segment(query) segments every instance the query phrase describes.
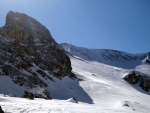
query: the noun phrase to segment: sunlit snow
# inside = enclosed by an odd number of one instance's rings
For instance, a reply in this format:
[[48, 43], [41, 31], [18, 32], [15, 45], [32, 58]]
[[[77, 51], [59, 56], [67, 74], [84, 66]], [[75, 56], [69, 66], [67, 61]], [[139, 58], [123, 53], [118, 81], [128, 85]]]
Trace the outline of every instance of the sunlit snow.
[[[149, 101], [150, 103], [149, 93], [144, 93], [128, 83], [122, 79], [131, 69], [125, 69], [117, 67], [102, 63], [98, 61], [92, 61], [88, 60], [83, 57], [70, 55], [73, 71], [79, 79], [79, 86], [81, 87], [73, 87], [77, 89], [72, 91], [72, 95], [73, 93], [77, 93], [73, 91], [78, 91], [78, 88], [82, 87], [85, 92], [87, 93], [85, 98], [79, 93], [78, 92], [78, 97], [84, 98], [84, 101], [78, 101], [78, 103], [76, 103], [73, 99], [69, 98], [64, 100], [60, 100], [56, 99], [50, 100], [39, 99], [31, 100], [20, 98], [13, 97], [9, 97], [2, 95], [0, 95], [0, 106], [1, 104], [3, 110], [7, 113], [150, 113], [150, 108]], [[133, 65], [136, 67], [133, 69], [150, 74], [150, 65], [145, 64], [141, 62], [142, 63], [136, 63], [140, 65]], [[65, 78], [63, 82], [68, 82], [68, 84], [73, 82], [69, 82], [69, 79]], [[8, 79], [7, 77], [2, 77], [4, 78], [0, 81], [1, 83], [6, 80], [4, 79]], [[63, 88], [65, 84], [63, 85], [61, 82], [63, 95], [64, 95]], [[9, 85], [10, 84], [11, 86], [11, 82], [7, 84]], [[17, 88], [17, 86], [14, 87]], [[70, 86], [72, 85], [71, 83]]]

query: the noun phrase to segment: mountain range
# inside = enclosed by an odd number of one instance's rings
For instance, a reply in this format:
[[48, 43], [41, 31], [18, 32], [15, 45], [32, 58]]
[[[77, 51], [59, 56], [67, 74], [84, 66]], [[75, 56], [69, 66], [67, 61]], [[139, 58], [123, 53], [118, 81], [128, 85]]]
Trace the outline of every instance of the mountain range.
[[149, 99], [150, 91], [150, 52], [147, 53], [135, 54], [128, 53], [116, 50], [106, 49], [89, 49], [72, 45], [67, 43], [59, 44], [55, 41], [46, 27], [33, 18], [25, 14], [11, 11], [6, 15], [6, 22], [4, 26], [0, 28], [0, 93], [0, 104], [5, 112], [21, 113], [36, 113], [86, 113], [117, 113], [115, 112], [124, 113], [150, 113], [149, 105], [150, 97]]

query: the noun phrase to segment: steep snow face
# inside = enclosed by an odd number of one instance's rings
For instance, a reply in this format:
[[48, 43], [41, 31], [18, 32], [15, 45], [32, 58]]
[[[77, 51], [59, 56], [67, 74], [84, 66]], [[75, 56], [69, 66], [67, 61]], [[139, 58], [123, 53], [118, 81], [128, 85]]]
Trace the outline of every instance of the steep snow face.
[[[81, 81], [80, 80], [80, 84], [90, 97], [92, 98], [94, 105], [106, 107], [107, 105], [107, 111], [103, 111], [104, 109], [106, 108], [99, 108], [99, 109], [105, 113], [113, 112], [134, 113], [132, 112], [138, 113], [142, 113], [142, 112], [146, 113], [150, 112], [149, 105], [147, 105], [148, 102], [150, 98], [149, 99], [150, 92], [146, 92], [141, 89], [137, 84], [137, 86], [128, 84], [127, 82], [122, 79], [122, 78], [126, 76], [130, 71], [129, 69], [124, 69], [104, 64], [97, 61], [92, 61], [84, 60], [78, 57], [70, 55], [72, 66], [74, 71]], [[148, 69], [150, 69], [150, 65], [145, 64], [143, 63], [142, 65], [135, 67], [135, 70], [140, 71], [146, 73], [148, 73]]]
[[[148, 92], [150, 88], [149, 87], [149, 80], [150, 82], [149, 75], [150, 68], [149, 63], [150, 53], [140, 54], [132, 54], [119, 51], [115, 50], [101, 49], [89, 49], [78, 47], [68, 44], [64, 43], [66, 44], [61, 44], [61, 47], [65, 49], [70, 57], [76, 58], [82, 61], [89, 62], [91, 63], [92, 62], [102, 63], [106, 65], [106, 64], [110, 66], [118, 67], [124, 69], [132, 69], [137, 70], [134, 72], [139, 72], [135, 75], [127, 77], [127, 81], [132, 84], [134, 83], [138, 88], [139, 92], [140, 91], [142, 90], [140, 88], [139, 90], [140, 86], [143, 90]], [[134, 82], [137, 79], [138, 82], [135, 83]], [[104, 69], [105, 72], [108, 69]], [[112, 75], [113, 71], [113, 69], [111, 72]], [[96, 65], [95, 63], [92, 65]], [[96, 69], [91, 69], [94, 70]], [[103, 68], [101, 71], [102, 72]], [[97, 68], [96, 66], [95, 68]], [[142, 76], [143, 75], [145, 76]], [[137, 83], [139, 84], [136, 84]]]
[[78, 57], [81, 60], [96, 61], [113, 66], [127, 69], [133, 69], [137, 66], [142, 64], [142, 60], [146, 57], [147, 53], [143, 54], [132, 54], [119, 51], [115, 50], [103, 49], [89, 49], [75, 46], [70, 44], [64, 43], [65, 44], [60, 44], [61, 47], [70, 54], [74, 56], [74, 57]]

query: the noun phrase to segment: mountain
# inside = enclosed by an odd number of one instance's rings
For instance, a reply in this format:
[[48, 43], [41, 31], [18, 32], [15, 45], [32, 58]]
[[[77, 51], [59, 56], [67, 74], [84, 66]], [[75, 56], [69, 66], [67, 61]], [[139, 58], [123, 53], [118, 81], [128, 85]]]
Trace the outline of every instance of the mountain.
[[[70, 44], [62, 44], [58, 45], [52, 37], [47, 29], [33, 18], [21, 13], [14, 12], [10, 11], [6, 17], [6, 24], [0, 30], [0, 94], [0, 104], [3, 111], [7, 113], [11, 112], [16, 113], [89, 113], [129, 113], [150, 113], [150, 107], [149, 103], [150, 101], [149, 80], [150, 74], [149, 53], [133, 54], [123, 52], [115, 50], [103, 49], [90, 49], [74, 46]], [[19, 98], [19, 97], [25, 97], [31, 99]], [[53, 100], [46, 100], [44, 99], [52, 99]], [[11, 97], [16, 96], [18, 97]]]
[[148, 54], [149, 53], [138, 54], [134, 54], [122, 52], [117, 50], [103, 49], [89, 49], [81, 47], [78, 47], [70, 44], [64, 43], [59, 45], [68, 53], [74, 56], [75, 57], [77, 57], [81, 59], [90, 61], [95, 61], [103, 63], [109, 65], [121, 68], [130, 69], [132, 69], [136, 67], [137, 66], [142, 64], [142, 60], [144, 60]]
[[[21, 113], [19, 112], [27, 113], [81, 113], [150, 113], [150, 106], [149, 104], [150, 100], [149, 95], [150, 97], [150, 92], [145, 91], [139, 87], [140, 82], [143, 78], [147, 78], [147, 75], [150, 75], [150, 65], [144, 62], [147, 55], [147, 53], [144, 54], [146, 57], [144, 57], [143, 54], [138, 54], [140, 58], [142, 55], [143, 59], [137, 59], [137, 62], [141, 62], [129, 68], [131, 69], [117, 67], [112, 65], [104, 64], [103, 58], [102, 62], [98, 61], [94, 59], [89, 60], [85, 55], [83, 56], [76, 54], [75, 56], [73, 49], [69, 49], [74, 47], [83, 52], [84, 52], [82, 48], [66, 44], [70, 47], [61, 45], [61, 46], [66, 47], [67, 53], [71, 60], [72, 72], [78, 77], [79, 81], [79, 85], [68, 85], [70, 84], [63, 85], [67, 82], [71, 82], [68, 79], [62, 82], [65, 83], [60, 85], [56, 82], [59, 86], [61, 91], [55, 95], [58, 95], [59, 93], [63, 94], [64, 87], [71, 87], [66, 93], [71, 95], [76, 94], [76, 99], [78, 102], [77, 104], [73, 98], [60, 100], [58, 99], [47, 100], [34, 98], [36, 99], [32, 100], [20, 98], [9, 97], [6, 95], [0, 95], [0, 104], [5, 112]], [[132, 66], [135, 61], [131, 62], [127, 61], [124, 63]], [[137, 84], [129, 84], [125, 79], [126, 77], [129, 82]], [[126, 55], [137, 55], [135, 54], [130, 54], [122, 52]], [[81, 92], [81, 88], [86, 93], [85, 95]], [[92, 52], [93, 50], [89, 49], [85, 49]], [[120, 60], [120, 64], [124, 64]], [[110, 62], [117, 62], [114, 60]], [[100, 54], [104, 54], [102, 51]], [[85, 101], [81, 101], [81, 99], [84, 100]], [[96, 50], [101, 51], [103, 50]], [[110, 61], [109, 59], [106, 60]], [[138, 78], [140, 79], [133, 79]], [[55, 84], [54, 82], [51, 83]], [[113, 50], [108, 50], [111, 51]], [[121, 58], [123, 57], [118, 57]]]
[[[56, 41], [53, 38], [47, 28], [40, 23], [36, 20], [29, 16], [21, 13], [10, 11], [6, 17], [6, 25], [0, 28], [0, 86], [4, 86], [0, 88], [0, 93], [9, 95], [13, 95], [19, 97], [26, 97], [30, 95], [41, 98], [51, 99], [52, 98], [63, 99], [67, 99], [75, 96], [78, 100], [84, 101], [86, 97], [90, 99], [88, 96], [79, 85], [79, 82], [77, 78], [73, 72], [72, 74], [72, 69], [70, 59], [62, 48], [60, 48]], [[76, 94], [79, 93], [85, 98], [81, 98], [83, 97]]]
[[[105, 49], [89, 49], [75, 46], [70, 44], [64, 43], [59, 45], [67, 52], [70, 57], [74, 57], [80, 60], [91, 62], [97, 62], [109, 65], [115, 67], [126, 69], [130, 69], [131, 71], [124, 77], [124, 81], [125, 80], [131, 84], [138, 84], [138, 86], [142, 88], [144, 91], [149, 92], [150, 88], [150, 76], [149, 72], [150, 68], [146, 65], [149, 65], [150, 57], [150, 53], [136, 54], [127, 53], [115, 50]], [[144, 72], [143, 70], [144, 67]]]

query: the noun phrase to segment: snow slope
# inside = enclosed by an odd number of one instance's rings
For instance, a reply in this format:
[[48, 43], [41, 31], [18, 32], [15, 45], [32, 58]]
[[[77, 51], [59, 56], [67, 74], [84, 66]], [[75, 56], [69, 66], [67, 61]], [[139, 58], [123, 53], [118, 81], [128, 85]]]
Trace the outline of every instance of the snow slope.
[[81, 59], [87, 60], [90, 61], [95, 61], [110, 65], [117, 67], [128, 69], [130, 69], [134, 68], [138, 65], [141, 65], [142, 63], [141, 61], [145, 58], [146, 58], [147, 53], [139, 54], [135, 54], [127, 53], [115, 50], [105, 49], [89, 49], [81, 47], [78, 47], [70, 44], [64, 43], [59, 45], [61, 46], [61, 47], [70, 54], [74, 56], [76, 56], [80, 58]]
[[[81, 87], [74, 87], [70, 88], [71, 90], [75, 88], [76, 90], [73, 90], [72, 94], [76, 94], [77, 98], [81, 96], [81, 98], [85, 97], [82, 94], [75, 92], [78, 91], [78, 88], [82, 88], [82, 90], [86, 92], [86, 96], [83, 101], [81, 101], [76, 98], [79, 102], [80, 103], [75, 103], [70, 99], [59, 100], [57, 99], [49, 100], [39, 99], [31, 100], [19, 98], [11, 97], [4, 97], [2, 94], [0, 97], [0, 106], [1, 104], [3, 110], [7, 113], [150, 113], [150, 108], [149, 101], [150, 103], [149, 93], [145, 93], [136, 88], [128, 83], [122, 79], [131, 69], [134, 69], [145, 73], [150, 74], [150, 65], [143, 63], [139, 60], [140, 64], [132, 66], [133, 68], [130, 67], [130, 69], [119, 67], [118, 66], [123, 64], [121, 63], [117, 65], [117, 63], [115, 64], [116, 66], [105, 64], [102, 62], [95, 60], [96, 59], [92, 60], [87, 59], [87, 57], [83, 57], [79, 54], [80, 55], [71, 55], [71, 50], [69, 54], [72, 63], [73, 71], [76, 74], [80, 81], [79, 82], [79, 86]], [[66, 77], [63, 82], [65, 83], [69, 82]], [[62, 83], [61, 85], [66, 87], [66, 86], [70, 84], [65, 85]], [[60, 87], [61, 90], [62, 89], [64, 87]], [[119, 57], [120, 59], [123, 57]], [[70, 48], [65, 48], [68, 49]], [[127, 61], [126, 64], [127, 66]], [[133, 63], [134, 64], [134, 60]]]
[[[75, 80], [70, 79], [69, 77], [65, 77], [62, 79], [60, 79], [54, 76], [49, 73], [47, 72], [49, 71], [42, 70], [45, 73], [54, 80], [52, 81], [48, 79], [44, 79], [38, 72], [37, 74], [40, 79], [44, 81], [44, 83], [48, 84], [48, 86], [46, 88], [47, 91], [49, 91], [52, 98], [53, 99], [62, 99], [60, 100], [71, 98], [73, 97], [80, 101], [90, 103], [92, 103], [92, 100], [90, 96], [85, 92], [81, 86], [79, 86], [79, 81], [77, 79]], [[29, 88], [25, 86], [20, 86], [14, 83], [10, 77], [9, 76], [1, 75], [0, 76], [0, 86], [3, 86], [0, 89], [0, 93], [2, 93], [6, 95], [14, 95], [21, 98], [24, 93], [24, 91], [32, 92], [34, 94], [42, 94], [44, 98], [45, 94], [43, 93], [44, 89], [43, 87], [38, 87], [38, 86], [34, 88]], [[41, 70], [37, 65], [34, 64], [34, 67], [31, 68], [32, 71], [36, 73], [36, 70], [40, 69]], [[24, 73], [27, 73], [24, 69]], [[30, 76], [30, 73], [29, 74]]]

